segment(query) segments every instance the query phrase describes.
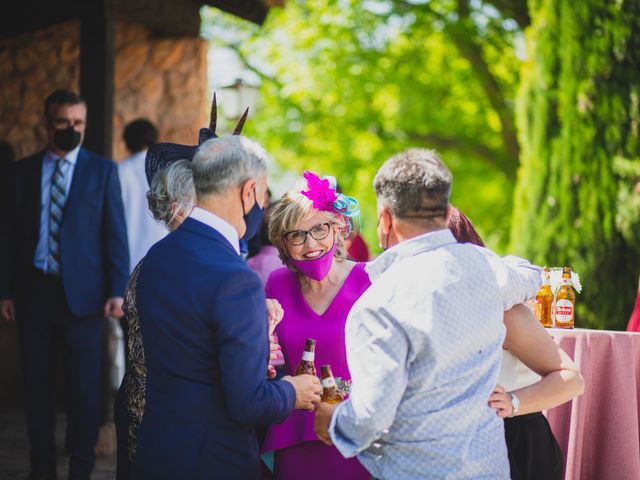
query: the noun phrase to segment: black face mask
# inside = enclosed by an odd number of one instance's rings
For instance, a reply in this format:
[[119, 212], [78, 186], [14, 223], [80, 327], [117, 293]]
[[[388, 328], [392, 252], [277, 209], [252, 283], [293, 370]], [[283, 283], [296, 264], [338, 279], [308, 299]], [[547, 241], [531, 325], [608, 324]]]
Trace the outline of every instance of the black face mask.
[[62, 151], [67, 152], [74, 150], [80, 143], [81, 138], [81, 134], [74, 129], [71, 125], [70, 127], [63, 129], [55, 129], [53, 136], [53, 143], [56, 147]]
[[[253, 206], [249, 212], [244, 214], [244, 219], [246, 227], [245, 233], [242, 238], [244, 240], [248, 240], [253, 237], [259, 232], [264, 216], [264, 208], [261, 208], [257, 201], [256, 193], [254, 187], [254, 196], [255, 202]], [[242, 199], [243, 205], [244, 210], [244, 203]]]

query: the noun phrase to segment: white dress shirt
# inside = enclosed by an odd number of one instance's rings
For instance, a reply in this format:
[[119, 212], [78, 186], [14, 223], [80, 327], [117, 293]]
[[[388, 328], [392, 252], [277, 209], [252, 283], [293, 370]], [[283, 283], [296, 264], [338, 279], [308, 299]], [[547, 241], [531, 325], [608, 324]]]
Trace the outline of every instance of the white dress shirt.
[[382, 479], [509, 479], [509, 468], [502, 421], [487, 404], [488, 398], [497, 381], [505, 333], [503, 314], [505, 310], [534, 296], [540, 284], [540, 269], [521, 259], [502, 259], [489, 250], [468, 244], [458, 244], [448, 228], [422, 235], [401, 243], [381, 254], [367, 269], [373, 283], [352, 308], [345, 327], [347, 358], [353, 384], [350, 397], [338, 406], [331, 421], [329, 432], [336, 447], [346, 457], [358, 456], [361, 463], [376, 477]]
[[196, 206], [191, 213], [189, 217], [207, 225], [215, 230], [225, 238], [240, 256], [240, 250], [238, 233], [234, 227], [220, 217], [209, 211]]
[[145, 173], [145, 165], [146, 149], [133, 155], [122, 161], [118, 166], [118, 171], [121, 187], [128, 238], [130, 261], [130, 271], [131, 273], [137, 264], [146, 254], [151, 246], [167, 234], [167, 229], [159, 222], [154, 219], [148, 207], [147, 194], [149, 187]]

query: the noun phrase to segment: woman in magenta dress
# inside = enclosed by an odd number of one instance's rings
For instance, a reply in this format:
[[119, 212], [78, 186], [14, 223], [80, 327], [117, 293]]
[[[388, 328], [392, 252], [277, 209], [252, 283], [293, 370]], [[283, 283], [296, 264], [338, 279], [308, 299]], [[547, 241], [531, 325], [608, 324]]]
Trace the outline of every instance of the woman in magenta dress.
[[[285, 194], [272, 215], [269, 227], [269, 236], [286, 266], [272, 272], [266, 286], [267, 297], [279, 300], [285, 315], [275, 330], [285, 358], [284, 374], [294, 375], [296, 366], [301, 359], [307, 337], [316, 340], [315, 363], [318, 374], [321, 365], [330, 364], [335, 377], [347, 382], [351, 379], [347, 366], [344, 336], [344, 326], [351, 307], [370, 284], [364, 263], [358, 263], [347, 260], [343, 240], [350, 233], [359, 214], [358, 204], [354, 199], [337, 193], [331, 178], [320, 179], [311, 172], [304, 172], [306, 181], [302, 189]], [[280, 480], [341, 478], [347, 480], [368, 480], [371, 476], [355, 458], [345, 460], [335, 448], [322, 444], [314, 432], [314, 412], [296, 411], [283, 423], [269, 427], [263, 448], [264, 452], [275, 452], [274, 478]]]

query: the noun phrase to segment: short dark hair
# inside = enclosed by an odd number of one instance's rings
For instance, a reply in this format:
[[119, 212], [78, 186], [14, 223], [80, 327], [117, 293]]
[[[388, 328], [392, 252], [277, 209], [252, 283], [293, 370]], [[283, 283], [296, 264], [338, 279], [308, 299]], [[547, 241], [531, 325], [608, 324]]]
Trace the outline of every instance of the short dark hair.
[[136, 153], [157, 143], [158, 139], [158, 132], [155, 126], [147, 119], [137, 119], [127, 124], [123, 133], [123, 137], [128, 150], [133, 153]]
[[393, 156], [380, 167], [374, 179], [374, 188], [377, 197], [385, 202], [393, 215], [399, 219], [422, 219], [427, 220], [447, 216], [449, 199], [451, 191], [452, 175], [435, 151], [425, 149], [413, 148], [400, 153]]
[[51, 106], [55, 104], [71, 105], [86, 104], [85, 100], [79, 95], [72, 91], [61, 89], [57, 89], [50, 94], [46, 99], [44, 105], [44, 114], [48, 119]]

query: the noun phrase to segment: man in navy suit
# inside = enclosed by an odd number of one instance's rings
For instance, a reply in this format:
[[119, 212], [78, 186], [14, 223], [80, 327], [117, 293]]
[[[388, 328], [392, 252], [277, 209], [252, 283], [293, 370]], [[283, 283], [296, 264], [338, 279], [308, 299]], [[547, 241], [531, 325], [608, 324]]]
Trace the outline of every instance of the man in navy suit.
[[133, 479], [200, 479], [251, 480], [260, 478], [259, 454], [255, 427], [283, 421], [296, 408], [312, 410], [320, 400], [321, 386], [316, 376], [304, 375], [273, 381], [267, 379], [269, 348], [267, 313], [261, 281], [240, 256], [239, 239], [246, 235], [252, 236], [260, 226], [266, 187], [266, 154], [260, 146], [244, 137], [231, 135], [208, 140], [199, 147], [193, 161], [193, 174], [198, 204], [181, 226], [154, 245], [142, 261], [136, 289], [136, 300], [147, 369], [146, 401], [133, 468]]
[[2, 210], [5, 220], [0, 223], [0, 316], [5, 320], [19, 322], [25, 385], [26, 414], [31, 457], [31, 479], [56, 479], [55, 418], [55, 365], [57, 348], [61, 346], [65, 378], [67, 421], [66, 445], [70, 455], [69, 478], [88, 479], [95, 461], [94, 448], [99, 430], [102, 338], [104, 315], [121, 316], [122, 297], [128, 278], [128, 253], [126, 229], [117, 170], [114, 163], [81, 148], [85, 130], [87, 108], [84, 100], [72, 92], [57, 89], [46, 99], [44, 111], [48, 141], [45, 150], [12, 164]]

